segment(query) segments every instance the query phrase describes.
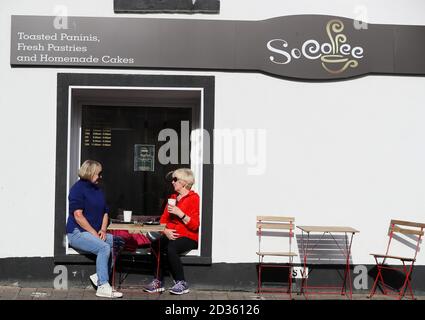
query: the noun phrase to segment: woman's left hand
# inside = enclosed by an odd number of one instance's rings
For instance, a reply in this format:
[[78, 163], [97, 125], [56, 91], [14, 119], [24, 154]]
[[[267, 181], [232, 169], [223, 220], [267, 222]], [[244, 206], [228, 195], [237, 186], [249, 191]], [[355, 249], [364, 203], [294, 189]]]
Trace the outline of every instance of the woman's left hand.
[[102, 230], [101, 229], [98, 233], [99, 236], [102, 241], [105, 241], [106, 239], [106, 231]]

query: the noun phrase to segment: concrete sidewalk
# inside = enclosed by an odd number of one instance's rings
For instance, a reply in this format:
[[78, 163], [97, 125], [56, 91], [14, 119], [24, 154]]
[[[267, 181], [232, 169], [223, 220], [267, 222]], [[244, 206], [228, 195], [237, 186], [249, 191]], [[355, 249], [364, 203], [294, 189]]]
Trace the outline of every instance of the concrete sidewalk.
[[[175, 295], [171, 294], [167, 291], [161, 294], [151, 294], [143, 292], [141, 287], [126, 287], [120, 290], [124, 295], [121, 300], [287, 300], [290, 298], [285, 294], [265, 294], [259, 295], [254, 292], [234, 291], [221, 291], [191, 290], [188, 294], [180, 295]], [[81, 288], [71, 288], [67, 290], [56, 290], [48, 288], [34, 288], [11, 286], [0, 286], [0, 300], [109, 300], [111, 299], [100, 298], [95, 295], [95, 289], [91, 287]], [[339, 295], [309, 295], [308, 300], [348, 300], [347, 297]], [[369, 300], [366, 294], [359, 294], [357, 293], [353, 295], [353, 300]], [[395, 300], [392, 298], [379, 295], [375, 295], [372, 300]], [[306, 296], [294, 293], [293, 300], [306, 300]], [[425, 300], [425, 295], [416, 296], [417, 300]]]

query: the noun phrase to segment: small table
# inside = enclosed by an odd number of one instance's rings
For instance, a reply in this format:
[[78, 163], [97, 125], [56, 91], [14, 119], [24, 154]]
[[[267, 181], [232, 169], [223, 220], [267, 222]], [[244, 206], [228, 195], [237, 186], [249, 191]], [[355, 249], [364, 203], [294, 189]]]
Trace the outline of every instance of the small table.
[[153, 225], [134, 223], [112, 223], [108, 226], [107, 230], [125, 230], [129, 232], [130, 233], [141, 233], [145, 234], [149, 232], [160, 232], [164, 231], [165, 227], [165, 224]]
[[[348, 279], [349, 287], [349, 296], [352, 300], [352, 284], [350, 268], [350, 260], [351, 248], [354, 234], [360, 232], [352, 227], [332, 226], [297, 226], [302, 232], [302, 243], [304, 275], [306, 275], [308, 255], [310, 254], [310, 250], [314, 249], [319, 243], [325, 234], [329, 234], [335, 242], [339, 250], [343, 253], [345, 262], [344, 280], [341, 287], [334, 287], [324, 286], [318, 287], [308, 286], [307, 276], [304, 277], [302, 281], [301, 292], [308, 296], [308, 289], [318, 289], [322, 288], [333, 289], [340, 288], [342, 291], [334, 292], [313, 292], [317, 294], [337, 294], [346, 295], [347, 291], [346, 284]], [[333, 234], [345, 234], [345, 244], [342, 248], [338, 243]], [[310, 234], [314, 233], [323, 235], [314, 244], [314, 246], [310, 247]], [[304, 234], [305, 232], [307, 235], [307, 240], [305, 245]], [[351, 235], [350, 241], [348, 239], [350, 233]]]
[[[164, 231], [166, 225], [164, 224], [154, 225], [138, 223], [112, 223], [108, 226], [107, 230], [123, 230], [127, 231], [131, 234], [140, 233], [145, 234], [149, 232], [160, 232]], [[157, 259], [157, 276], [159, 275], [160, 261], [160, 242], [159, 240], [155, 242], [157, 242], [158, 246], [158, 253], [156, 257]], [[118, 258], [114, 255], [113, 277], [112, 282], [115, 288], [115, 274], [116, 258]]]

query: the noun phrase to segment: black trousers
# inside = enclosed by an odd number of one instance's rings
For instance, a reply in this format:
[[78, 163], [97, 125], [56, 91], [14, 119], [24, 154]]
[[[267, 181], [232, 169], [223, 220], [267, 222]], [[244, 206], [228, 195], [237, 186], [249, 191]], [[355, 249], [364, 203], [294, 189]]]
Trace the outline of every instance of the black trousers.
[[[152, 244], [152, 248], [154, 252], [152, 256], [154, 268], [154, 274], [156, 278], [158, 272], [158, 279], [163, 282], [165, 262], [168, 262], [168, 267], [175, 281], [185, 280], [184, 272], [183, 267], [180, 256], [183, 253], [197, 248], [199, 243], [189, 238], [185, 237], [181, 237], [175, 240], [169, 240], [164, 234], [161, 238], [153, 243]], [[159, 271], [157, 266], [158, 243], [157, 241], [160, 241], [159, 245], [161, 253]]]

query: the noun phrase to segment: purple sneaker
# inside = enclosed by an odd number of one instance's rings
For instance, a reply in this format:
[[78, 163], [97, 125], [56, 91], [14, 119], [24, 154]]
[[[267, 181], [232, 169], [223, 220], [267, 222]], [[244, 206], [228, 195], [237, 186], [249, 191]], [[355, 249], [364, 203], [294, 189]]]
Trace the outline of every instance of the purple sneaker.
[[146, 286], [145, 286], [143, 290], [146, 292], [153, 293], [159, 293], [165, 291], [164, 286], [163, 288], [162, 283], [160, 280], [156, 279], [153, 280], [153, 281]]
[[188, 282], [180, 280], [182, 281], [177, 281], [174, 286], [170, 289], [170, 293], [179, 295], [184, 294], [189, 292], [189, 288], [187, 283]]

